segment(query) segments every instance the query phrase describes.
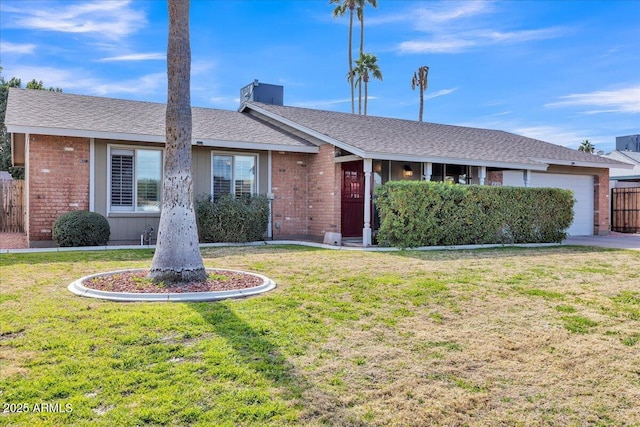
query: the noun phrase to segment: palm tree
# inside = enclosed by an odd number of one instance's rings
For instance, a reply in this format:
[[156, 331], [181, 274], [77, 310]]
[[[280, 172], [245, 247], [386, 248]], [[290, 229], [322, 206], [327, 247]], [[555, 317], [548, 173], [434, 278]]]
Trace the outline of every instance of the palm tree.
[[[357, 6], [356, 11], [357, 17], [360, 23], [360, 44], [359, 55], [362, 55], [364, 52], [364, 8], [368, 2], [372, 7], [377, 8], [377, 0], [356, 0], [356, 4]], [[358, 111], [361, 115], [362, 103], [362, 88], [363, 87], [359, 86], [358, 95], [359, 102], [358, 103], [359, 107]]]
[[162, 204], [156, 251], [153, 258], [149, 277], [155, 282], [175, 283], [206, 280], [207, 275], [199, 249], [197, 228], [192, 195], [193, 191], [191, 157], [192, 117], [190, 99], [190, 77], [191, 57], [189, 35], [189, 0], [168, 0], [169, 26], [167, 57], [168, 99], [166, 109], [166, 146], [164, 164]]
[[428, 87], [428, 78], [429, 66], [421, 66], [414, 74], [411, 83], [412, 90], [415, 90], [416, 87], [418, 87], [420, 91], [420, 99], [419, 118], [419, 122], [423, 122], [424, 97], [424, 93]]
[[595, 149], [595, 146], [588, 140], [584, 140], [580, 145], [578, 149], [580, 151], [588, 153], [594, 153]]
[[357, 77], [356, 80], [356, 85], [361, 86], [364, 81], [364, 115], [367, 116], [368, 84], [370, 75], [374, 78], [380, 80], [384, 79], [377, 63], [377, 57], [374, 55], [363, 53], [356, 62], [356, 67], [354, 68], [354, 72]]
[[356, 0], [330, 0], [329, 4], [338, 4], [333, 11], [334, 18], [342, 16], [349, 10], [349, 17], [350, 21], [349, 26], [348, 51], [349, 71], [349, 78], [351, 94], [351, 112], [353, 115], [355, 111], [354, 100], [354, 82], [353, 78], [354, 74], [353, 68], [352, 49], [353, 19], [353, 15], [356, 5]]

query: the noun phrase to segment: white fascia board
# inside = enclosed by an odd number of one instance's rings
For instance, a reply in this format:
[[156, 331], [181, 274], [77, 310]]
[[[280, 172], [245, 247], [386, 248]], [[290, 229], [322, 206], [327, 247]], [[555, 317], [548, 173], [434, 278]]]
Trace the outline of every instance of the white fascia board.
[[493, 161], [448, 157], [426, 156], [414, 156], [398, 154], [378, 153], [366, 153], [366, 156], [378, 160], [388, 160], [406, 162], [425, 162], [449, 164], [454, 164], [470, 166], [480, 166], [512, 169], [527, 170], [546, 171], [549, 165], [545, 163], [530, 163], [508, 162]]
[[[304, 145], [297, 146], [282, 144], [269, 144], [241, 141], [211, 140], [200, 138], [192, 138], [192, 145], [203, 147], [225, 148], [240, 149], [259, 150], [306, 153], [319, 153], [319, 147], [315, 146], [302, 146]], [[202, 142], [202, 144], [198, 144], [197, 142]]]
[[315, 138], [350, 152], [360, 157], [367, 157], [363, 151], [343, 142], [335, 139], [327, 135], [302, 125], [254, 105], [250, 104], [245, 104], [241, 109], [242, 112], [246, 108], [251, 109], [283, 124], [305, 133]]
[[101, 139], [118, 140], [144, 142], [156, 142], [165, 143], [165, 136], [141, 134], [134, 134], [111, 132], [96, 131], [90, 130], [57, 128], [43, 127], [25, 126], [7, 125], [7, 132], [14, 133], [24, 133], [46, 135], [90, 138]]
[[556, 165], [568, 166], [611, 169], [613, 168], [628, 169], [633, 169], [634, 166], [630, 164], [614, 160], [612, 160], [610, 164], [609, 162], [603, 163], [596, 162], [578, 161], [551, 159], [532, 158], [532, 160], [546, 163]]

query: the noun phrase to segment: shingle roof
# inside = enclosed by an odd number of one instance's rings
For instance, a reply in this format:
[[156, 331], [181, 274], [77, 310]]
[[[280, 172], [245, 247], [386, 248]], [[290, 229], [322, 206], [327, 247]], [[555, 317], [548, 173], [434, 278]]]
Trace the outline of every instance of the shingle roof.
[[[89, 133], [104, 135], [120, 136], [124, 139], [137, 139], [147, 141], [165, 141], [165, 104], [88, 96], [46, 91], [10, 88], [5, 122], [10, 132], [13, 127], [40, 129], [44, 132], [55, 130], [71, 136]], [[192, 136], [195, 140], [251, 143], [289, 147], [293, 150], [316, 147], [304, 140], [265, 123], [255, 117], [235, 111], [204, 108], [192, 108]]]
[[441, 158], [458, 159], [462, 161], [477, 161], [539, 165], [546, 163], [569, 164], [573, 163], [595, 167], [606, 167], [618, 162], [539, 140], [503, 131], [440, 124], [374, 116], [366, 116], [304, 108], [272, 105], [249, 101], [246, 106], [257, 111], [288, 120], [355, 148], [368, 157], [377, 158], [393, 155], [404, 155], [408, 158]]
[[629, 163], [634, 165], [633, 169], [610, 168], [610, 179], [640, 179], [640, 152], [620, 151], [614, 151], [604, 156], [604, 157]]

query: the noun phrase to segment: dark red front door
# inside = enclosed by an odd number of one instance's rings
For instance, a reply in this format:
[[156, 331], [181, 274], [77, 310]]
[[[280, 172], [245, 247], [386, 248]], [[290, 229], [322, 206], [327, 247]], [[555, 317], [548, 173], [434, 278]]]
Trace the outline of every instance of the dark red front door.
[[362, 161], [348, 162], [342, 164], [342, 179], [341, 202], [341, 231], [343, 237], [361, 237], [364, 225], [364, 211], [365, 183], [363, 165]]

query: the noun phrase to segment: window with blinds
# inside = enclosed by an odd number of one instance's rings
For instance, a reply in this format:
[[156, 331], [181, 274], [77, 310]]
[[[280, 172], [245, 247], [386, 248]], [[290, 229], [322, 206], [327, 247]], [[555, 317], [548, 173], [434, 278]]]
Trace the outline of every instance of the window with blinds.
[[129, 211], [160, 212], [162, 168], [162, 150], [131, 149], [133, 150], [111, 149], [110, 154], [109, 187], [110, 211]]
[[122, 154], [112, 153], [111, 160], [111, 207], [115, 209], [133, 210], [133, 204], [134, 160], [133, 152], [130, 154]]
[[253, 155], [224, 155], [212, 154], [212, 193], [214, 200], [225, 194], [232, 194], [238, 197], [251, 195], [256, 193], [256, 180], [257, 156]]

